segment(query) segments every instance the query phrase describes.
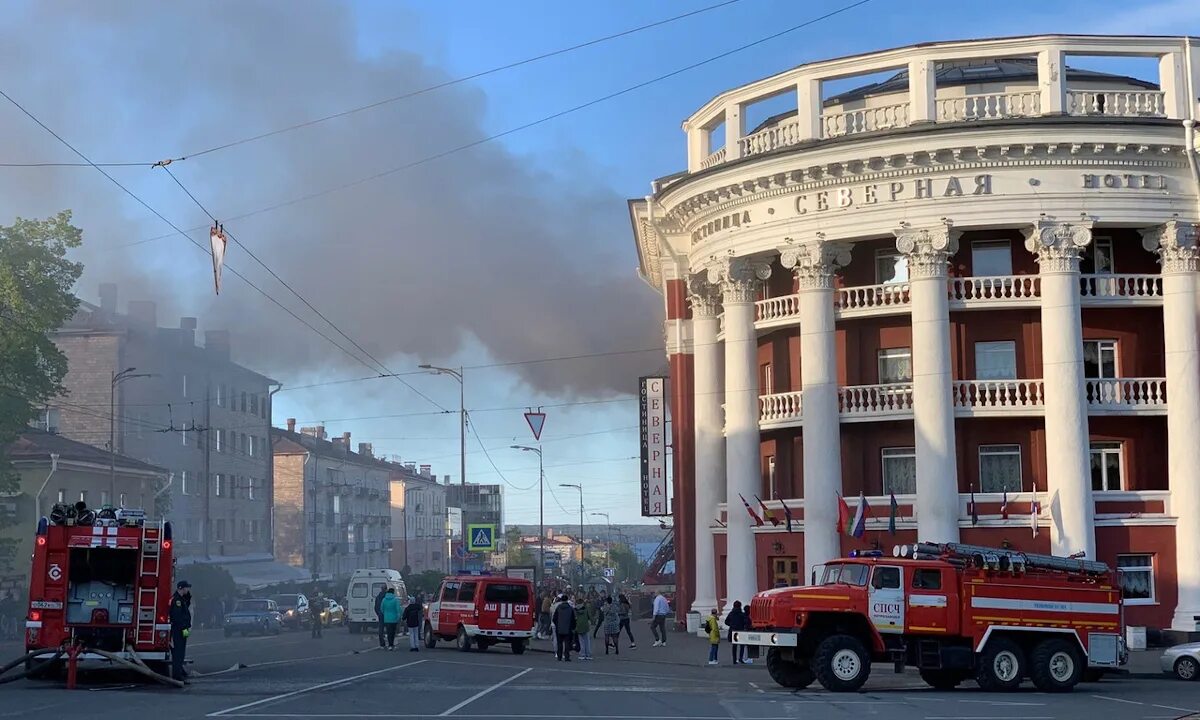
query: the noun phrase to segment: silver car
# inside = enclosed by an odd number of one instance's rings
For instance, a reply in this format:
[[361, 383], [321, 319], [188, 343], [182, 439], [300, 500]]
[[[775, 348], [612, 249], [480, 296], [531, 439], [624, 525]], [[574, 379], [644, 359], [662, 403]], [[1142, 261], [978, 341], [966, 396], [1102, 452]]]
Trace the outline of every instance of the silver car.
[[1160, 661], [1163, 672], [1170, 673], [1183, 680], [1195, 680], [1200, 678], [1200, 643], [1189, 643], [1175, 646], [1166, 650], [1161, 657]]

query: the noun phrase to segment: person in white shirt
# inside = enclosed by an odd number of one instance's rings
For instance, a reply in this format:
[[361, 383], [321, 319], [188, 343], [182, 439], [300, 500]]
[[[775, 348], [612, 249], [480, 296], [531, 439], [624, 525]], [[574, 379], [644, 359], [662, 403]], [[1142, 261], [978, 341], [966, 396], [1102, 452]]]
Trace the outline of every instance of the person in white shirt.
[[654, 598], [652, 607], [653, 619], [651, 628], [654, 639], [653, 647], [665, 646], [667, 638], [666, 627], [666, 619], [670, 612], [669, 604], [665, 596], [660, 591]]

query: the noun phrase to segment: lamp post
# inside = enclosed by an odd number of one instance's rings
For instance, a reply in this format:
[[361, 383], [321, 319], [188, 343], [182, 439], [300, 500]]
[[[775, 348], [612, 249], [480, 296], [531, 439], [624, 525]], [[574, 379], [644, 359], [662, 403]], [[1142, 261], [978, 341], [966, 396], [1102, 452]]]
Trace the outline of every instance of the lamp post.
[[583, 488], [580, 484], [560, 483], [560, 487], [573, 488], [579, 491], [580, 499], [580, 517], [579, 540], [580, 549], [579, 553], [579, 579], [578, 586], [582, 587], [584, 579], [583, 567], [584, 553], [584, 519]]
[[540, 591], [540, 579], [544, 573], [545, 545], [544, 518], [544, 475], [543, 454], [540, 444], [538, 447], [519, 445], [511, 445], [511, 449], [537, 453], [539, 460], [539, 558], [535, 566], [535, 591]]
[[129, 379], [151, 377], [150, 373], [136, 373], [136, 368], [130, 367], [118, 372], [112, 372], [110, 390], [110, 426], [109, 449], [110, 455], [109, 472], [110, 480], [109, 505], [114, 504], [116, 497], [115, 468], [115, 392], [117, 385]]
[[606, 521], [606, 539], [611, 545], [612, 541], [612, 532], [610, 516], [608, 512], [602, 512], [594, 511], [589, 513], [590, 516], [597, 516], [604, 517]]
[[[467, 423], [465, 409], [465, 382], [462, 366], [458, 369], [446, 368], [423, 363], [419, 368], [440, 375], [448, 375], [457, 380], [460, 385], [460, 484], [465, 486], [466, 467], [465, 434]], [[468, 545], [466, 533], [466, 517], [465, 509], [461, 516], [460, 529], [463, 555], [461, 564], [465, 569], [466, 551]], [[460, 504], [465, 505], [465, 490], [463, 500]]]

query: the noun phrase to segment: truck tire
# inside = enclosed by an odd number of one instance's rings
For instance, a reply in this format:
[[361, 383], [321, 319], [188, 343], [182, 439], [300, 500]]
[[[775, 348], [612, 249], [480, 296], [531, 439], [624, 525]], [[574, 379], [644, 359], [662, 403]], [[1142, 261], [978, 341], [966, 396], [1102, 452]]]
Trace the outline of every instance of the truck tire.
[[992, 692], [1010, 691], [1018, 688], [1026, 671], [1026, 663], [1023, 651], [1015, 642], [1003, 637], [990, 639], [983, 652], [979, 655], [976, 680], [982, 690]]
[[426, 648], [431, 649], [435, 648], [437, 642], [437, 638], [434, 634], [430, 623], [426, 622], [424, 628], [424, 643]]
[[1032, 654], [1030, 670], [1030, 675], [1036, 687], [1043, 692], [1070, 692], [1081, 680], [1084, 668], [1084, 663], [1077, 648], [1063, 638], [1051, 638], [1043, 641], [1037, 645]]
[[919, 672], [921, 679], [933, 688], [937, 690], [954, 690], [965, 678], [963, 672], [958, 670], [934, 669], [920, 669]]
[[783, 687], [797, 690], [806, 688], [815, 680], [815, 676], [810, 668], [802, 666], [797, 662], [784, 659], [780, 650], [776, 648], [771, 648], [767, 650], [766, 661], [766, 667], [771, 678], [778, 684]]
[[511, 641], [511, 649], [513, 654], [520, 655], [524, 653], [526, 649], [526, 641], [523, 639], [515, 639]]
[[470, 636], [466, 633], [465, 629], [460, 627], [458, 630], [456, 638], [456, 645], [459, 650], [465, 652], [470, 651], [472, 643]]
[[818, 646], [813, 659], [813, 671], [816, 678], [825, 689], [834, 692], [853, 692], [861, 688], [869, 678], [871, 667], [871, 659], [863, 644], [852, 635], [838, 634], [826, 638]]

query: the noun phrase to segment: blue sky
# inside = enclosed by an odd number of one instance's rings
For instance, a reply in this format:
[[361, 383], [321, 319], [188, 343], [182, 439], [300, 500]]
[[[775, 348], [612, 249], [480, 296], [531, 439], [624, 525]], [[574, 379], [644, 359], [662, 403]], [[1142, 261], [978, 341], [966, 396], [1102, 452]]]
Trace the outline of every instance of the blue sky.
[[[634, 252], [623, 199], [646, 195], [650, 180], [684, 167], [682, 119], [714, 94], [804, 62], [924, 41], [1047, 32], [1200, 33], [1200, 3], [1168, 0], [1135, 4], [1097, 1], [980, 3], [874, 0], [865, 6], [700, 69], [441, 161], [302, 204], [227, 223], [247, 244], [395, 372], [423, 363], [469, 366], [617, 350], [649, 350], [660, 343], [657, 296], [636, 290]], [[96, 160], [152, 160], [300, 121], [713, 4], [709, 2], [515, 2], [213, 3], [172, 8], [128, 2], [100, 5], [18, 3], [0, 32], [0, 63], [18, 69], [2, 87]], [[178, 163], [176, 173], [219, 218], [232, 217], [510, 128], [706, 58], [839, 7], [843, 2], [745, 1], [645, 32], [291, 134]], [[205, 260], [177, 236], [129, 247], [130, 242], [171, 233], [168, 227], [89, 168], [0, 169], [0, 221], [72, 207], [85, 233], [83, 298], [94, 300], [96, 284], [119, 277], [123, 298], [158, 298], [161, 324], [172, 324], [177, 314], [200, 315], [202, 328], [262, 318], [234, 341], [254, 353], [254, 366], [289, 387], [277, 397], [276, 425], [288, 416], [327, 427], [457, 477], [457, 422], [392, 379], [291, 390], [309, 383], [371, 374], [345, 358], [232, 280], [218, 300], [207, 286]], [[546, 405], [547, 522], [577, 523], [578, 496], [558, 483], [582, 483], [587, 511], [611, 512], [613, 522], [638, 522], [636, 403], [631, 398], [638, 374], [663, 370], [662, 350], [613, 358], [467, 370], [467, 403], [490, 461], [473, 436], [468, 441], [468, 479], [484, 482], [506, 477], [509, 522], [537, 522], [536, 457], [507, 447], [532, 440], [519, 407]], [[121, 167], [111, 173], [181, 228], [204, 227], [207, 217], [156, 170]], [[72, 160], [70, 153], [12, 108], [0, 104], [0, 129], [9, 139], [3, 161]], [[457, 408], [457, 386], [448, 378], [417, 375], [404, 378], [445, 408]], [[302, 315], [312, 316], [235, 247], [229, 260]], [[1105, 62], [1090, 65], [1139, 75], [1153, 69], [1147, 63]], [[591, 279], [598, 285], [581, 299], [568, 290]]]

